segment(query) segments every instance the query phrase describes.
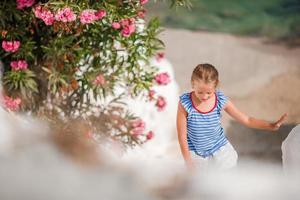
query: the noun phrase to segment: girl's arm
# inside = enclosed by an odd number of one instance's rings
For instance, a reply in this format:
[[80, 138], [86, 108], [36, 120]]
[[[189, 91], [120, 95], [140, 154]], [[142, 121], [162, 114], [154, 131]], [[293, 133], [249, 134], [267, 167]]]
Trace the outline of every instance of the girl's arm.
[[188, 147], [187, 138], [187, 113], [183, 107], [180, 102], [178, 103], [177, 118], [176, 122], [177, 128], [178, 138], [181, 150], [181, 152], [186, 163], [188, 167], [193, 167], [192, 161], [191, 158]]
[[264, 120], [262, 120], [247, 116], [247, 115], [242, 112], [237, 108], [236, 108], [234, 104], [229, 100], [226, 104], [224, 108], [224, 109], [229, 115], [242, 124], [248, 127], [252, 128], [261, 129], [270, 130], [274, 131], [279, 129], [279, 128], [287, 117], [287, 114], [282, 115], [278, 121], [271, 123]]

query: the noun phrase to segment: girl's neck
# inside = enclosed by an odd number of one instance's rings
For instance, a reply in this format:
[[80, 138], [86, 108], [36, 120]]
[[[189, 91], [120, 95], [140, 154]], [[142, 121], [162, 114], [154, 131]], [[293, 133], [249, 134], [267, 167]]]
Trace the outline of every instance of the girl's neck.
[[192, 95], [191, 93], [193, 100], [194, 104], [197, 105], [204, 104], [208, 104], [212, 101], [214, 101], [215, 97], [215, 92], [210, 98], [205, 101], [201, 101], [201, 99], [200, 99], [195, 95], [195, 91], [192, 91]]
[[197, 97], [194, 93], [194, 91], [190, 93], [191, 99], [194, 108], [199, 112], [203, 114], [211, 112], [216, 106], [217, 101], [217, 97], [215, 92], [208, 100], [204, 101], [202, 101], [199, 99]]

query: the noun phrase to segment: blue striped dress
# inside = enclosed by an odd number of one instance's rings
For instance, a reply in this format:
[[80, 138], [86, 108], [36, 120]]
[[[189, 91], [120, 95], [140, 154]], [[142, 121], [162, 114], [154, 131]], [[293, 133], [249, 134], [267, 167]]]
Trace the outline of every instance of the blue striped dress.
[[191, 92], [182, 94], [180, 97], [180, 101], [182, 105], [188, 114], [187, 117], [187, 139], [189, 150], [194, 152], [198, 155], [203, 157], [207, 157], [211, 155], [223, 146], [227, 144], [228, 141], [225, 135], [225, 132], [221, 124], [221, 111], [228, 99], [221, 91], [216, 91], [215, 95], [216, 103], [212, 110], [208, 112], [202, 112], [197, 109], [194, 105], [191, 99]]

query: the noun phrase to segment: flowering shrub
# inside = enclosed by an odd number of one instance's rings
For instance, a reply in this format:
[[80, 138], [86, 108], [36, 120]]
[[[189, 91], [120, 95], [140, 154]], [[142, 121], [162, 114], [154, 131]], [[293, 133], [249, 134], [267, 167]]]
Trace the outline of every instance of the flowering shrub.
[[[163, 43], [157, 37], [161, 30], [157, 19], [150, 19], [147, 25], [144, 20], [145, 14], [144, 6], [149, 0], [131, 0], [91, 1], [85, 0], [79, 1], [71, 0], [67, 1], [49, 0], [20, 0], [12, 1], [5, 0], [0, 2], [0, 35], [2, 46], [0, 50], [1, 60], [4, 66], [3, 83], [4, 92], [6, 96], [4, 105], [11, 111], [29, 112], [45, 118], [54, 125], [59, 119], [67, 123], [71, 119], [81, 118], [89, 123], [93, 134], [98, 135], [112, 137], [120, 140], [125, 144], [130, 146], [142, 143], [152, 138], [154, 134], [141, 122], [132, 124], [132, 120], [139, 118], [128, 111], [122, 99], [129, 96], [133, 97], [142, 96], [147, 100], [151, 92], [151, 100], [155, 100], [158, 110], [163, 110], [166, 104], [162, 96], [154, 97], [154, 93], [150, 88], [155, 84], [164, 85], [171, 82], [167, 73], [157, 74], [157, 69], [149, 64], [149, 58], [156, 56], [161, 59], [163, 54], [157, 55], [158, 51], [163, 49]], [[184, 0], [171, 0], [172, 4], [181, 4]]]

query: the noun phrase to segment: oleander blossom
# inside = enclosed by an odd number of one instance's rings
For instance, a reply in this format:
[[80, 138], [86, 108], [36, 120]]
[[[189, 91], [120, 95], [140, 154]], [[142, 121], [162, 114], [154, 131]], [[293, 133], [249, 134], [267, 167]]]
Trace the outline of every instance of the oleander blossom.
[[143, 5], [144, 5], [149, 1], [147, 0], [140, 0], [140, 4]]
[[95, 14], [96, 21], [97, 20], [99, 20], [106, 16], [106, 11], [104, 10], [98, 10]]
[[148, 96], [150, 101], [152, 101], [154, 98], [155, 92], [156, 94], [155, 90], [151, 89], [150, 91], [149, 89]]
[[80, 15], [79, 18], [80, 18], [80, 22], [83, 24], [88, 24], [94, 22], [96, 20], [95, 11], [96, 10], [83, 10]]
[[146, 136], [147, 141], [148, 140], [151, 140], [154, 136], [154, 135], [153, 131], [149, 131]]
[[163, 73], [158, 74], [155, 76], [155, 80], [157, 84], [162, 85], [166, 85], [171, 82], [169, 74], [166, 72]]
[[156, 104], [155, 104], [158, 109], [158, 111], [163, 111], [165, 108], [167, 104], [164, 97], [160, 96], [157, 98]]
[[19, 0], [15, 1], [17, 2], [17, 9], [22, 9], [26, 7], [31, 7], [35, 2], [35, 0]]
[[96, 86], [100, 86], [104, 85], [106, 81], [104, 76], [101, 74], [99, 74], [95, 79], [93, 82], [94, 85]]
[[40, 18], [41, 18], [41, 15], [43, 11], [44, 10], [42, 6], [38, 5], [39, 6], [35, 6], [33, 10], [33, 11], [35, 15], [35, 17]]
[[113, 22], [112, 24], [112, 28], [115, 29], [120, 29], [121, 27], [120, 23], [116, 22]]
[[55, 15], [55, 20], [63, 22], [71, 22], [76, 20], [76, 16], [72, 10], [71, 8], [67, 7], [66, 8], [60, 9]]
[[54, 15], [51, 11], [47, 9], [42, 7], [39, 5], [34, 8], [34, 13], [36, 17], [43, 20], [46, 25], [52, 25], [54, 21]]
[[145, 15], [146, 11], [144, 10], [140, 11], [137, 13], [137, 15], [138, 17], [144, 19], [145, 17]]
[[122, 28], [121, 32], [122, 36], [127, 37], [128, 37], [133, 33], [134, 33], [136, 29], [135, 24], [135, 20], [134, 18], [130, 18], [128, 19], [124, 19], [120, 21], [120, 22], [122, 26]]
[[87, 24], [92, 23], [97, 20], [99, 20], [106, 16], [106, 11], [104, 10], [94, 11], [96, 10], [86, 9], [88, 10], [83, 10], [81, 13], [79, 19], [80, 17], [80, 22], [83, 24]]
[[26, 70], [28, 67], [28, 65], [26, 61], [24, 60], [18, 60], [16, 61], [12, 61], [11, 60], [10, 65], [13, 71], [15, 71]]
[[156, 61], [159, 62], [165, 58], [165, 54], [161, 52], [162, 53], [157, 53], [156, 57]]
[[131, 134], [136, 137], [140, 135], [144, 132], [145, 128], [145, 122], [141, 119], [139, 118], [135, 120], [132, 123], [133, 130], [132, 128], [131, 133]]
[[7, 52], [16, 52], [19, 48], [20, 46], [20, 42], [18, 41], [2, 41], [2, 48]]
[[12, 111], [16, 111], [19, 110], [21, 102], [21, 99], [19, 98], [14, 99], [8, 96], [4, 96], [4, 104], [7, 109]]

